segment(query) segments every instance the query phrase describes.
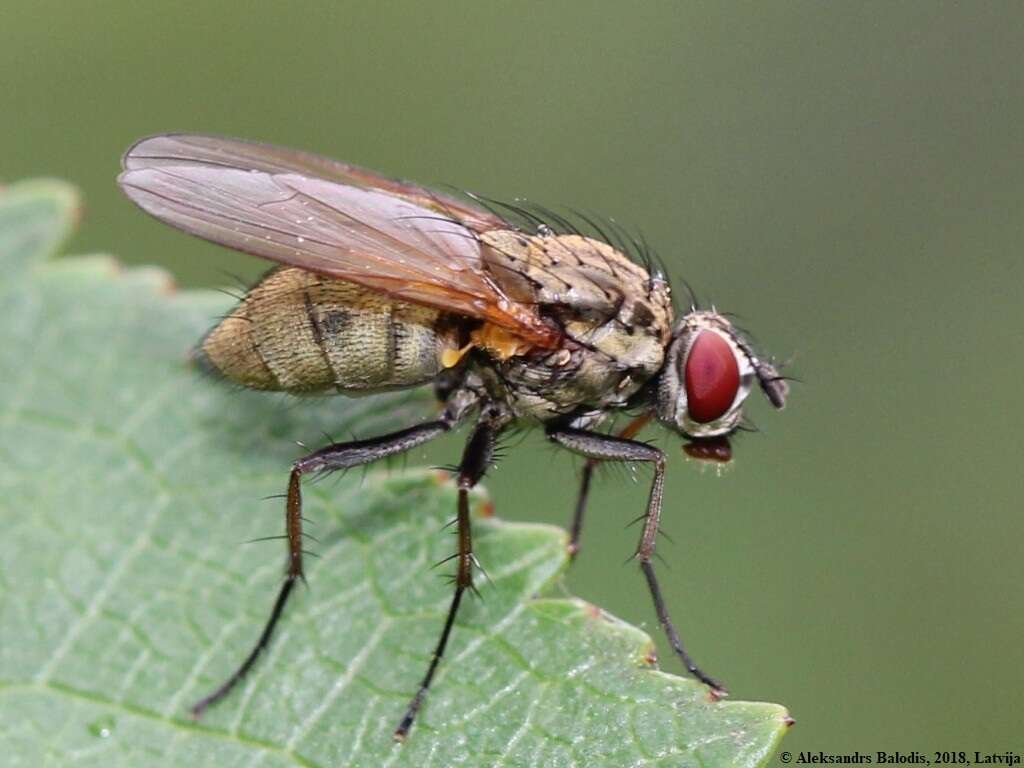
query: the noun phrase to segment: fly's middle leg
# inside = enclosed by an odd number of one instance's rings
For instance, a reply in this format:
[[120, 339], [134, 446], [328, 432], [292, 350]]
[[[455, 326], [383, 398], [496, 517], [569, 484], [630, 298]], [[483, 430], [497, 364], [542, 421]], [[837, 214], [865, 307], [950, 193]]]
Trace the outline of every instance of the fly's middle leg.
[[372, 439], [333, 444], [312, 453], [295, 462], [291, 471], [286, 497], [286, 537], [288, 545], [288, 559], [285, 577], [266, 623], [255, 644], [242, 662], [222, 684], [191, 707], [193, 717], [199, 717], [211, 706], [225, 698], [245, 678], [268, 646], [297, 581], [304, 581], [301, 482], [302, 477], [309, 474], [323, 474], [366, 464], [413, 449], [449, 431], [458, 424], [475, 404], [475, 397], [462, 392], [455, 392], [449, 400], [445, 410], [437, 420]]
[[457, 481], [458, 492], [456, 524], [458, 545], [455, 557], [454, 591], [439, 640], [432, 655], [427, 671], [394, 733], [394, 739], [404, 742], [420, 709], [446, 649], [464, 593], [468, 590], [475, 590], [473, 582], [473, 567], [475, 562], [472, 547], [468, 492], [481, 480], [492, 461], [496, 440], [502, 425], [485, 414], [467, 442], [458, 468]]

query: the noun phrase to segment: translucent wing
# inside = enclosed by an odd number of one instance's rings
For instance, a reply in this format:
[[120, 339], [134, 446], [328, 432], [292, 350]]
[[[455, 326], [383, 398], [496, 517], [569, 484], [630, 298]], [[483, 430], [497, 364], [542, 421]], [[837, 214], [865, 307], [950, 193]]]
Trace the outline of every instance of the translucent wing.
[[127, 152], [119, 182], [126, 194], [145, 211], [168, 224], [218, 244], [378, 290], [396, 298], [487, 321], [537, 346], [554, 347], [561, 335], [541, 318], [535, 306], [510, 299], [489, 269], [476, 233], [509, 226], [489, 211], [418, 186], [381, 177], [367, 171], [298, 151], [223, 138], [169, 135], [143, 139]]
[[263, 171], [270, 174], [297, 173], [345, 185], [384, 191], [436, 212], [459, 220], [476, 231], [509, 228], [506, 221], [489, 210], [456, 197], [401, 180], [389, 178], [368, 170], [321, 156], [293, 149], [235, 139], [203, 135], [167, 134], [141, 139], [125, 155], [123, 164], [126, 170], [188, 164]]

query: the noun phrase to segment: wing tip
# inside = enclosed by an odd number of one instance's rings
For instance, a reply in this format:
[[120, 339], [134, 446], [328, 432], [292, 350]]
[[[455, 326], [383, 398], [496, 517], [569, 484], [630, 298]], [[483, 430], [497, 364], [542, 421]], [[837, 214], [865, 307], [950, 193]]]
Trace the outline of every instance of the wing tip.
[[[124, 171], [128, 171], [138, 166], [132, 162], [140, 159], [141, 149], [146, 145], [160, 140], [179, 137], [187, 134], [173, 133], [150, 134], [142, 137], [133, 142], [121, 156], [121, 166]], [[125, 175], [123, 172], [119, 178], [119, 182], [121, 177]]]
[[133, 204], [146, 213], [158, 219], [164, 218], [160, 215], [160, 199], [146, 185], [144, 179], [152, 173], [152, 169], [130, 169], [122, 171], [117, 177], [116, 181], [121, 191]]
[[123, 193], [134, 202], [138, 203], [138, 196], [140, 191], [136, 185], [132, 183], [131, 179], [139, 175], [142, 171], [126, 168], [120, 172], [116, 178], [116, 182]]
[[[125, 170], [147, 167], [154, 160], [168, 160], [173, 158], [177, 150], [173, 147], [173, 143], [186, 144], [191, 141], [196, 142], [223, 141], [240, 142], [241, 140], [210, 134], [197, 133], [180, 131], [181, 132], [168, 132], [146, 135], [134, 141], [121, 156], [121, 167]], [[181, 156], [182, 162], [188, 163], [190, 159], [186, 156]]]

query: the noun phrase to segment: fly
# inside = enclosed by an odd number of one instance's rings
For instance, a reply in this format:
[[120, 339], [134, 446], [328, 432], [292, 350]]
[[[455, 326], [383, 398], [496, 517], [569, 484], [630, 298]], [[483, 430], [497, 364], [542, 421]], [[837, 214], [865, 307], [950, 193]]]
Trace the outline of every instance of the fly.
[[[571, 529], [570, 553], [577, 554], [592, 470], [599, 461], [653, 464], [654, 474], [636, 558], [647, 581], [660, 624], [685, 667], [717, 696], [725, 689], [692, 661], [669, 617], [652, 564], [663, 503], [665, 454], [634, 436], [652, 420], [684, 437], [687, 454], [706, 461], [729, 461], [729, 435], [741, 427], [743, 402], [756, 382], [774, 408], [783, 408], [789, 387], [772, 362], [759, 356], [724, 314], [694, 307], [676, 318], [666, 277], [624, 255], [631, 249], [615, 229], [612, 238], [584, 217], [595, 233], [586, 235], [556, 213], [446, 194], [300, 151], [238, 140], [196, 135], [161, 135], [140, 140], [125, 155], [119, 182], [125, 193], [146, 212], [186, 233], [278, 263], [200, 343], [195, 359], [206, 368], [239, 385], [259, 390], [352, 395], [432, 384], [442, 407], [439, 418], [376, 438], [328, 445], [294, 462], [286, 491], [287, 571], [260, 639], [224, 684], [191, 707], [195, 717], [228, 695], [252, 668], [268, 644], [297, 581], [303, 578], [301, 479], [348, 468], [409, 451], [468, 422], [472, 425], [457, 471], [457, 547], [453, 598], [428, 668], [395, 731], [398, 741], [407, 737], [442, 658], [464, 593], [474, 588], [474, 566], [468, 495], [491, 465], [498, 436], [515, 424], [541, 427], [550, 441], [588, 460]], [[617, 413], [634, 417], [619, 435], [601, 431]]]

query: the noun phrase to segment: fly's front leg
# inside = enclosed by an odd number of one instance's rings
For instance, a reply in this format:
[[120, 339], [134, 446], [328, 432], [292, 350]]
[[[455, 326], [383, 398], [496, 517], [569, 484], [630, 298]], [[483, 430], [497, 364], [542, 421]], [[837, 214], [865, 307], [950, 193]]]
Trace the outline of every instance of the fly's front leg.
[[249, 672], [267, 647], [297, 581], [305, 579], [303, 566], [301, 477], [308, 474], [322, 474], [363, 465], [413, 449], [451, 430], [476, 403], [475, 396], [461, 391], [452, 395], [440, 419], [373, 439], [333, 444], [310, 454], [295, 462], [290, 475], [286, 497], [286, 535], [288, 546], [288, 559], [286, 573], [269, 617], [256, 643], [240, 665], [219, 687], [191, 707], [192, 716], [199, 717], [208, 708], [226, 697]]
[[641, 537], [635, 556], [647, 581], [658, 618], [674, 651], [689, 671], [698, 679], [707, 685], [717, 694], [724, 694], [724, 688], [699, 668], [686, 651], [681, 639], [668, 613], [651, 561], [654, 555], [660, 520], [664, 490], [665, 456], [661, 450], [638, 441], [574, 429], [553, 429], [548, 432], [549, 439], [578, 454], [597, 461], [645, 462], [653, 464], [655, 470]]
[[468, 440], [459, 466], [457, 478], [458, 497], [457, 504], [457, 535], [456, 570], [454, 578], [454, 592], [439, 641], [436, 646], [426, 673], [394, 733], [395, 740], [403, 742], [412, 726], [444, 654], [462, 598], [466, 590], [473, 590], [473, 558], [468, 494], [483, 476], [492, 461], [496, 439], [503, 422], [485, 415]]
[[[599, 461], [594, 458], [588, 458], [585, 463], [581, 475], [581, 483], [570, 531], [570, 538], [568, 549], [570, 560], [574, 560], [579, 553], [583, 522], [587, 505], [592, 478]], [[618, 433], [619, 438], [632, 439], [652, 420], [652, 414], [644, 414], [635, 418]]]

